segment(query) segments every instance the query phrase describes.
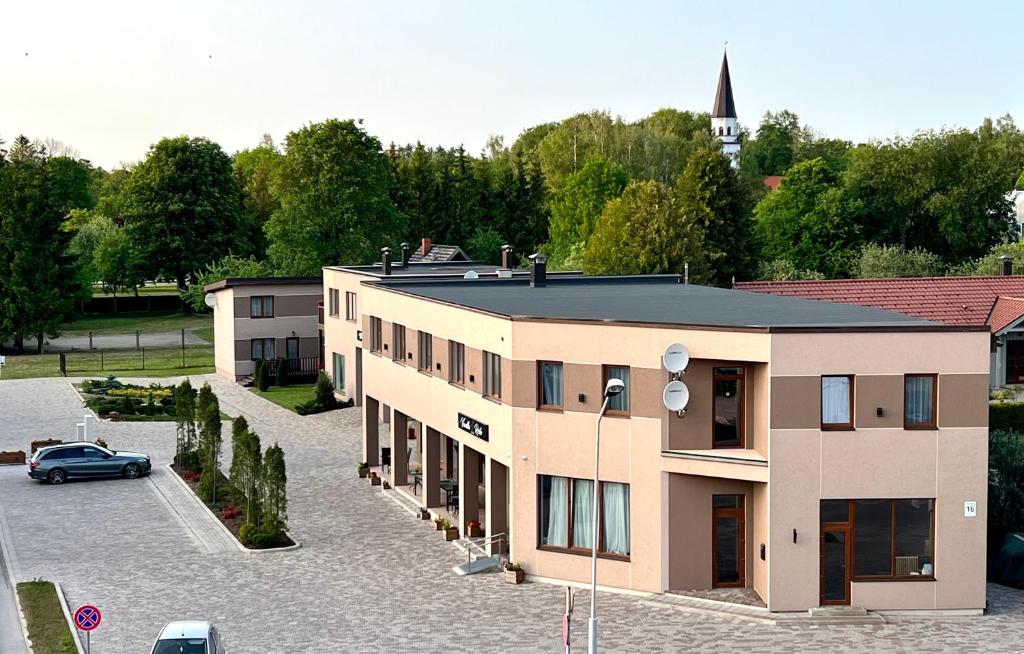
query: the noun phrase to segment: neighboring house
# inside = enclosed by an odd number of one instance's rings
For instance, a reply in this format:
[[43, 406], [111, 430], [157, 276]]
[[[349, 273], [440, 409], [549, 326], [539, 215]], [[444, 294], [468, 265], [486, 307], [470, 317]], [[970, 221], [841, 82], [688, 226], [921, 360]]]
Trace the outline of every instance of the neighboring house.
[[[422, 238], [420, 248], [408, 254], [408, 261], [411, 263], [432, 263], [458, 261], [467, 262], [471, 259], [459, 246], [449, 245], [432, 244], [430, 238]], [[408, 244], [403, 244], [403, 251], [408, 251]]]
[[[851, 604], [870, 609], [983, 611], [986, 601], [987, 395], [989, 336], [985, 327], [943, 325], [877, 309], [681, 284], [676, 276], [554, 277], [537, 261], [528, 276], [436, 279], [354, 268], [324, 268], [324, 287], [338, 289], [338, 319], [324, 321], [327, 351], [353, 352], [361, 371], [364, 460], [409, 500], [451, 520], [464, 536], [469, 522], [478, 520], [485, 535], [507, 534], [511, 559], [522, 564], [528, 575], [573, 583], [590, 581], [590, 545], [597, 539], [599, 586], [646, 592], [741, 587], [755, 591], [772, 611], [800, 611], [823, 604]], [[662, 367], [662, 353], [672, 342], [686, 345], [692, 359], [681, 378], [689, 388], [689, 405], [682, 416], [663, 407], [662, 394], [671, 374]], [[595, 421], [608, 378], [624, 380], [627, 390], [609, 401], [608, 415], [601, 421], [600, 486], [593, 489]], [[343, 293], [358, 293], [358, 310], [342, 321]], [[596, 534], [590, 531], [590, 511], [596, 500], [602, 520]]]
[[740, 290], [882, 308], [952, 326], [986, 326], [991, 329], [992, 339], [990, 362], [990, 388], [1024, 384], [1024, 276], [1013, 275], [1010, 261], [1004, 258], [1002, 265], [1004, 274], [997, 276], [822, 280], [818, 281], [768, 281], [735, 283], [735, 288]]
[[293, 374], [310, 377], [323, 367], [322, 346], [317, 324], [318, 306], [323, 298], [322, 279], [314, 277], [268, 277], [264, 278], [229, 278], [207, 285], [204, 290], [213, 298], [215, 361], [217, 372], [231, 380], [240, 380], [253, 375], [257, 359], [273, 360], [285, 359]]
[[781, 183], [784, 177], [780, 175], [771, 175], [765, 176], [762, 180], [762, 182], [769, 192], [777, 190]]

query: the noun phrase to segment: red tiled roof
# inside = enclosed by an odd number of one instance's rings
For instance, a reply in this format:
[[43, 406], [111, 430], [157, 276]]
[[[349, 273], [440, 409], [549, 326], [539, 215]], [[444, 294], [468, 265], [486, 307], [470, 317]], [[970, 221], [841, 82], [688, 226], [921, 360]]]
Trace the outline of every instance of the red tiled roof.
[[[737, 290], [813, 299], [881, 308], [949, 325], [991, 325], [993, 332], [999, 332], [1024, 314], [1024, 275], [1006, 276], [825, 280], [821, 281], [743, 282], [734, 285]], [[1001, 297], [1005, 301], [996, 303]]]

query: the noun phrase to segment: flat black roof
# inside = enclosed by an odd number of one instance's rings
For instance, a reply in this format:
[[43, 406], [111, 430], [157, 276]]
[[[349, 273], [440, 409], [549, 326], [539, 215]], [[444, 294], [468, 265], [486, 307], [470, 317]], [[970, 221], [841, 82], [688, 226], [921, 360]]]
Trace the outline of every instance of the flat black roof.
[[526, 278], [434, 281], [394, 280], [382, 279], [369, 283], [400, 292], [512, 318], [552, 319], [666, 324], [736, 328], [820, 328], [945, 329], [937, 323], [881, 309], [679, 283], [679, 277], [674, 275], [619, 277], [549, 277], [544, 287], [531, 287]]
[[240, 278], [227, 278], [205, 285], [204, 290], [208, 292], [232, 287], [260, 285], [297, 285], [318, 284], [322, 285], [323, 280], [322, 277], [280, 277], [262, 277]]
[[[505, 270], [500, 266], [478, 261], [415, 262], [411, 261], [407, 267], [403, 267], [400, 262], [392, 264], [391, 276], [385, 275], [381, 264], [345, 266], [326, 266], [324, 269], [356, 273], [378, 278], [385, 280], [393, 278], [460, 278], [470, 271], [486, 277], [496, 277], [499, 270]], [[577, 271], [560, 271], [556, 272], [548, 272], [548, 276], [578, 276], [583, 273]], [[516, 277], [529, 275], [528, 269], [510, 269], [511, 274]]]

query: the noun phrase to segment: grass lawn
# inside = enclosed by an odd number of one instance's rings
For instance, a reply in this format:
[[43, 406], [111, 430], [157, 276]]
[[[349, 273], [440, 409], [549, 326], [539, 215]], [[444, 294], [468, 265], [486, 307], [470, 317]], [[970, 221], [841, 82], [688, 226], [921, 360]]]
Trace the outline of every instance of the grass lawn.
[[314, 390], [315, 384], [310, 383], [306, 384], [296, 384], [283, 387], [275, 386], [269, 387], [267, 391], [260, 391], [256, 386], [249, 389], [254, 393], [276, 404], [294, 412], [296, 405], [302, 403], [312, 400], [314, 397]]
[[38, 581], [17, 583], [17, 592], [25, 614], [29, 632], [35, 654], [77, 654], [77, 650], [57, 597], [55, 586], [51, 582]]
[[177, 312], [151, 312], [145, 313], [85, 316], [61, 327], [63, 335], [87, 333], [91, 330], [94, 334], [115, 334], [134, 333], [137, 329], [146, 332], [173, 332], [182, 329], [196, 329], [209, 328], [212, 335], [212, 314], [184, 314]]
[[[155, 284], [138, 288], [139, 295], [178, 295], [176, 284]], [[108, 293], [94, 287], [92, 295], [95, 297], [112, 297], [113, 293]], [[118, 297], [126, 297], [126, 293], [118, 293]]]
[[214, 335], [214, 329], [212, 325], [208, 327], [201, 327], [193, 330], [193, 334], [197, 337], [211, 344], [213, 343]]
[[[214, 372], [213, 346], [188, 346], [183, 367], [180, 348], [146, 348], [142, 351], [131, 349], [102, 351], [87, 351], [67, 353], [67, 375], [75, 377], [104, 377], [111, 374], [121, 377], [163, 377], [207, 374]], [[0, 379], [16, 379], [60, 376], [58, 354], [37, 355], [8, 355]]]

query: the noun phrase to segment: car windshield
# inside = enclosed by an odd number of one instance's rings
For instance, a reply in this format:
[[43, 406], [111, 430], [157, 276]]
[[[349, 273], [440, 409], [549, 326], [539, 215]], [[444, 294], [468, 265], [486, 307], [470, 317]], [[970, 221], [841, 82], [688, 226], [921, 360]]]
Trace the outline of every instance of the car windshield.
[[152, 654], [207, 654], [206, 641], [204, 638], [197, 638], [187, 639], [183, 638], [179, 639], [161, 640], [157, 642]]

